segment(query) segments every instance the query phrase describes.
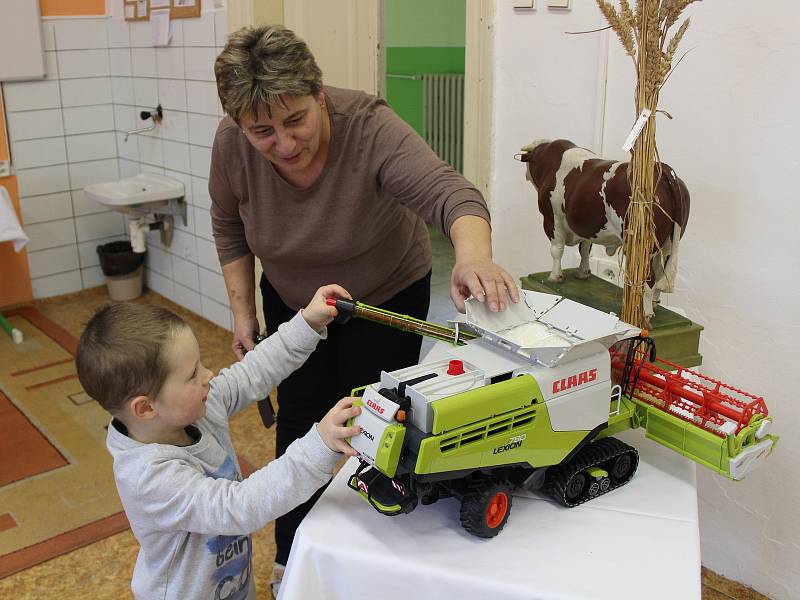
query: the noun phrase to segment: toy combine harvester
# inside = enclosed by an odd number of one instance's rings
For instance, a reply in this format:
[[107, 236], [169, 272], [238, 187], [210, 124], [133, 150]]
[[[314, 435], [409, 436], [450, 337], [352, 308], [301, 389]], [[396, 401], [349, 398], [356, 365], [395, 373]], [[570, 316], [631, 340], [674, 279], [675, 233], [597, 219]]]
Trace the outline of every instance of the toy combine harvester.
[[335, 301], [341, 316], [353, 315], [454, 343], [446, 358], [382, 374], [379, 381], [353, 391], [361, 397], [362, 413], [353, 421], [363, 432], [349, 441], [362, 462], [348, 484], [382, 514], [397, 515], [447, 496], [461, 499], [460, 523], [475, 536], [492, 537], [500, 532], [509, 516], [514, 490], [541, 490], [566, 507], [573, 507], [620, 487], [632, 478], [639, 462], [636, 449], [611, 436], [621, 431], [642, 426], [650, 438], [731, 479], [740, 480], [770, 454], [778, 438], [770, 433], [772, 422], [763, 399], [655, 357], [653, 340], [614, 316], [559, 296], [522, 290], [522, 300], [500, 313], [490, 313], [482, 302], [467, 300], [466, 323], [456, 323], [454, 329], [345, 300]]

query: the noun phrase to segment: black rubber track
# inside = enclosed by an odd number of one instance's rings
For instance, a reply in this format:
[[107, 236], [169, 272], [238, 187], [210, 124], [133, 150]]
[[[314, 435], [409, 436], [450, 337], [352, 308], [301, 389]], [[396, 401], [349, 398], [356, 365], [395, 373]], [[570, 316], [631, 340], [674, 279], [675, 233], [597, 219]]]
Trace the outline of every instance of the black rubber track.
[[[565, 507], [573, 507], [600, 496], [617, 488], [628, 482], [634, 475], [638, 466], [638, 453], [635, 448], [613, 437], [595, 441], [589, 444], [570, 460], [549, 470], [543, 491]], [[584, 494], [580, 497], [572, 501], [567, 498], [566, 492], [570, 480], [575, 474], [580, 473], [593, 466], [598, 466], [611, 474], [614, 461], [619, 457], [626, 454], [631, 457], [633, 465], [626, 477], [620, 481], [609, 478], [610, 485], [599, 486], [595, 495]]]

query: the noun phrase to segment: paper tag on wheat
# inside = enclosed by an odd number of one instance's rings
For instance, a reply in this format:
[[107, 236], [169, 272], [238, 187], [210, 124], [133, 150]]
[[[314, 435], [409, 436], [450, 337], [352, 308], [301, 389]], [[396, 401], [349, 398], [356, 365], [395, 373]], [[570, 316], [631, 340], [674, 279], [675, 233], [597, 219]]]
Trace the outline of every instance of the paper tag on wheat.
[[626, 139], [622, 147], [623, 151], [628, 152], [630, 151], [641, 132], [647, 120], [651, 115], [651, 110], [647, 109], [643, 109], [632, 129]]

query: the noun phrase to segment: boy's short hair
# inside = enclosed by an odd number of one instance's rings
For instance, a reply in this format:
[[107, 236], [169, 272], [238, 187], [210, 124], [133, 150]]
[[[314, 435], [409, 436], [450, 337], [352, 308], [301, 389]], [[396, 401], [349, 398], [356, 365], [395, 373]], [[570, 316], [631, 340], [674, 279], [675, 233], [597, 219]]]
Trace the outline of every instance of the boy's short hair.
[[76, 355], [76, 363], [79, 380], [86, 393], [112, 414], [117, 414], [133, 397], [142, 396], [156, 398], [169, 372], [169, 366], [165, 358], [165, 347], [175, 334], [188, 325], [183, 319], [168, 309], [154, 305], [121, 303], [103, 306], [91, 318], [79, 339]]

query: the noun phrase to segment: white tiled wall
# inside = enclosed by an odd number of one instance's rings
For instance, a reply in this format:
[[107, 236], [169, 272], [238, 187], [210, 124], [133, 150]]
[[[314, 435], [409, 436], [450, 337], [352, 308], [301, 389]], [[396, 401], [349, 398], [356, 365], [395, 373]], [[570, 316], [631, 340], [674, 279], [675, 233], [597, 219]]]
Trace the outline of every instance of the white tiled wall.
[[[17, 171], [23, 215], [30, 238], [29, 260], [35, 297], [61, 294], [104, 283], [95, 249], [98, 244], [127, 236], [123, 217], [87, 199], [81, 189], [90, 183], [134, 175], [142, 170], [161, 173], [184, 182], [189, 211], [187, 225], [177, 219], [173, 243], [164, 248], [156, 231], [149, 234], [145, 284], [159, 293], [225, 327], [232, 327], [227, 297], [211, 233], [207, 184], [213, 135], [222, 114], [214, 83], [213, 63], [227, 36], [227, 17], [224, 11], [204, 12], [200, 18], [175, 20], [170, 46], [153, 48], [148, 22], [126, 22], [118, 18], [50, 19], [44, 21], [48, 75], [45, 81], [4, 84], [4, 90], [13, 163]], [[165, 120], [152, 132], [125, 138], [125, 131], [146, 125], [139, 117], [140, 110], [153, 110], [161, 102]]]

